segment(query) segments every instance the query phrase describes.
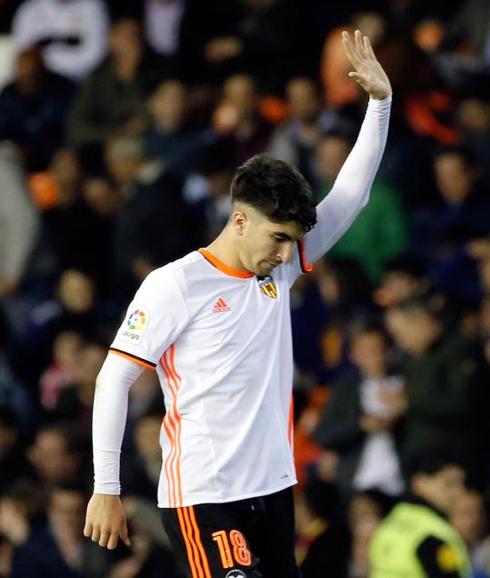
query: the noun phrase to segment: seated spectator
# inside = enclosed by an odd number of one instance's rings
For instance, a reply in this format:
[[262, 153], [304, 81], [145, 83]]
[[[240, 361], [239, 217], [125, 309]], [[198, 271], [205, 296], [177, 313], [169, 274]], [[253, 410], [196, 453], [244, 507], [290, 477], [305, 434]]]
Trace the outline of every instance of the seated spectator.
[[409, 254], [405, 254], [390, 261], [384, 267], [381, 285], [377, 288], [374, 294], [374, 301], [379, 305], [383, 307], [389, 307], [411, 298], [422, 296], [428, 292], [430, 284], [427, 274], [427, 268], [422, 260]]
[[77, 153], [70, 149], [60, 149], [53, 157], [48, 171], [34, 175], [30, 180], [30, 185], [36, 200], [42, 211], [43, 234], [45, 251], [54, 257], [57, 270], [72, 268], [81, 269], [103, 281], [111, 270], [112, 248], [113, 218], [112, 214], [101, 214], [94, 205], [87, 201], [82, 192], [83, 182], [83, 174]]
[[488, 441], [488, 420], [487, 415], [489, 374], [479, 350], [474, 344], [446, 326], [441, 315], [436, 308], [438, 304], [428, 299], [414, 299], [394, 306], [388, 310], [386, 318], [388, 329], [406, 356], [402, 371], [405, 387], [399, 395], [387, 399], [393, 411], [404, 415], [404, 425], [401, 443], [401, 455], [404, 465], [409, 464], [413, 456], [428, 452], [442, 452], [449, 446], [457, 455], [465, 456], [470, 467], [469, 472], [480, 483], [484, 483], [487, 473], [478, 464], [485, 463], [489, 456]]
[[40, 391], [41, 405], [48, 411], [53, 410], [56, 406], [60, 395], [65, 387], [73, 382], [75, 373], [79, 362], [79, 355], [83, 340], [81, 335], [73, 331], [66, 331], [58, 334], [53, 342], [52, 362], [42, 374], [40, 378]]
[[0, 144], [0, 213], [1, 217], [0, 236], [0, 296], [7, 296], [16, 292], [27, 272], [27, 266], [34, 249], [39, 230], [39, 220], [36, 212], [29, 197], [20, 163], [14, 151], [7, 143]]
[[376, 529], [370, 545], [369, 556], [372, 577], [382, 573], [393, 576], [462, 577], [470, 575], [470, 566], [467, 549], [457, 531], [446, 518], [455, 502], [463, 495], [465, 472], [459, 464], [449, 459], [425, 454], [412, 463], [410, 478], [410, 495], [396, 505]]
[[376, 487], [389, 494], [398, 495], [404, 490], [394, 434], [394, 427], [398, 417], [384, 399], [393, 392], [399, 392], [403, 389], [400, 377], [391, 373], [389, 367], [386, 337], [380, 328], [373, 326], [365, 326], [353, 331], [351, 339], [350, 353], [355, 371], [336, 384], [314, 434], [314, 439], [327, 450], [331, 450], [338, 453], [337, 480], [343, 492], [347, 494], [352, 490], [362, 490]]
[[297, 3], [280, 0], [231, 0], [224, 5], [221, 0], [208, 0], [205, 5], [201, 1], [189, 0], [183, 17], [181, 31], [181, 59], [183, 72], [190, 83], [221, 85], [226, 78], [239, 71], [243, 71], [254, 76], [261, 87], [270, 92], [280, 92], [291, 74], [301, 74], [305, 68], [309, 70], [308, 51], [309, 43], [308, 32], [305, 28], [304, 12]]
[[70, 145], [84, 149], [86, 162], [94, 162], [90, 153], [96, 153], [100, 156], [102, 143], [113, 131], [124, 129], [135, 132], [142, 129], [143, 121], [141, 117], [145, 100], [155, 88], [170, 72], [154, 53], [145, 46], [141, 24], [132, 18], [121, 17], [112, 24], [109, 39], [109, 53], [106, 59], [91, 72], [79, 87], [68, 120], [68, 136]]
[[289, 115], [287, 120], [276, 128], [269, 143], [268, 152], [272, 156], [297, 167], [304, 176], [313, 184], [313, 177], [312, 168], [314, 151], [322, 133], [326, 131], [332, 121], [331, 115], [322, 110], [322, 104], [319, 85], [312, 79], [298, 77], [289, 81], [286, 87], [287, 102]]
[[152, 270], [186, 254], [200, 246], [204, 224], [199, 217], [183, 199], [181, 179], [166, 171], [160, 163], [145, 158], [141, 139], [130, 137], [120, 136], [109, 141], [106, 148], [106, 157], [109, 170], [114, 179], [125, 192], [126, 202], [117, 218], [116, 241], [116, 255], [120, 276], [125, 280], [124, 289], [131, 294], [131, 284], [141, 280]]
[[467, 547], [469, 554], [474, 578], [485, 578], [490, 576], [490, 538], [488, 535], [488, 518], [487, 509], [483, 495], [477, 491], [469, 489], [464, 492], [460, 499], [454, 502], [451, 509], [449, 520], [462, 537]]
[[200, 149], [211, 139], [211, 132], [195, 125], [188, 120], [188, 98], [186, 88], [179, 80], [167, 80], [160, 84], [150, 98], [148, 107], [150, 115], [150, 123], [143, 135], [146, 156], [152, 158], [159, 159], [170, 172], [184, 176], [195, 168]]
[[[373, 183], [369, 202], [350, 228], [332, 248], [329, 256], [354, 259], [362, 265], [371, 281], [378, 282], [385, 262], [403, 253], [407, 239], [407, 219], [398, 192], [391, 184], [377, 178]], [[324, 136], [317, 145], [315, 163], [319, 185], [318, 196], [320, 200], [328, 194], [341, 167], [347, 158], [352, 146], [349, 138], [345, 134], [333, 132]]]
[[29, 172], [43, 170], [47, 167], [55, 151], [62, 145], [65, 134], [65, 121], [74, 90], [73, 85], [60, 76], [46, 70], [42, 62], [40, 49], [30, 47], [17, 55], [13, 81], [0, 92], [0, 140], [7, 140], [16, 144], [21, 150], [25, 167]]
[[296, 546], [296, 558], [301, 572], [301, 576], [305, 578], [320, 578], [325, 575], [325, 567], [335, 578], [347, 578], [347, 570], [350, 544], [347, 530], [342, 522], [340, 500], [337, 489], [334, 485], [314, 479], [307, 482], [302, 491], [296, 497], [295, 504], [297, 537]]
[[49, 414], [57, 420], [69, 422], [74, 432], [84, 439], [88, 439], [91, 433], [93, 401], [96, 384], [96, 378], [101, 368], [106, 355], [107, 348], [98, 343], [89, 341], [83, 344], [77, 356], [78, 363], [74, 371], [71, 383], [61, 391], [56, 404]]
[[349, 501], [347, 508], [347, 517], [351, 538], [351, 549], [349, 563], [349, 570], [348, 574], [349, 578], [368, 578], [370, 574], [369, 548], [373, 534], [390, 511], [394, 504], [393, 498], [376, 489], [368, 489], [363, 491], [355, 492]]
[[0, 469], [2, 473], [0, 477], [0, 496], [8, 488], [10, 484], [21, 478], [28, 477], [32, 474], [32, 471], [23, 455], [22, 448], [22, 441], [21, 426], [15, 415], [8, 407], [0, 405]]
[[91, 477], [89, 472], [83, 470], [83, 464], [85, 458], [83, 440], [74, 433], [72, 426], [64, 423], [54, 423], [41, 426], [37, 431], [32, 444], [26, 451], [27, 457], [34, 469], [34, 473], [40, 484], [48, 487], [59, 484], [83, 481], [87, 482]]
[[51, 71], [74, 80], [82, 79], [102, 58], [106, 50], [107, 18], [103, 3], [98, 0], [72, 0], [68, 2], [61, 0], [26, 0], [17, 10], [13, 23], [13, 35], [16, 48], [20, 51], [37, 45], [42, 48], [45, 65]]
[[231, 209], [231, 203], [229, 191], [235, 168], [235, 162], [232, 144], [226, 139], [210, 143], [201, 149], [196, 171], [187, 177], [184, 187], [184, 196], [187, 201], [198, 208], [205, 218], [206, 224], [206, 239], [212, 240], [222, 229], [228, 220]]
[[270, 139], [271, 127], [260, 115], [258, 94], [256, 85], [252, 76], [244, 74], [236, 74], [229, 77], [223, 85], [223, 97], [221, 102], [215, 110], [213, 120], [213, 127], [217, 134], [231, 140], [235, 151], [235, 165], [239, 165], [252, 156], [266, 150]]

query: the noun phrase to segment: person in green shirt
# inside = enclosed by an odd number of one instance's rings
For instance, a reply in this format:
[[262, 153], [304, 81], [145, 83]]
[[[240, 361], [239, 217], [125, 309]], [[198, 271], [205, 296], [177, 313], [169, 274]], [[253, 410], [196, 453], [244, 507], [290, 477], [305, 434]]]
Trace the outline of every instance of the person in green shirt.
[[465, 472], [460, 465], [450, 460], [426, 454], [415, 462], [410, 479], [410, 495], [396, 505], [374, 533], [370, 546], [370, 578], [469, 578], [471, 574], [469, 559], [463, 540], [446, 518], [455, 502], [463, 495]]
[[[347, 232], [331, 249], [329, 257], [353, 259], [362, 265], [368, 277], [375, 286], [380, 282], [385, 263], [398, 256], [404, 251], [407, 241], [407, 217], [397, 190], [387, 181], [377, 178], [373, 182], [369, 204], [365, 207]], [[315, 153], [315, 165], [317, 180], [317, 198], [320, 202], [327, 194], [336, 178], [339, 170], [351, 150], [352, 144], [349, 138], [340, 131], [325, 134], [317, 145]]]

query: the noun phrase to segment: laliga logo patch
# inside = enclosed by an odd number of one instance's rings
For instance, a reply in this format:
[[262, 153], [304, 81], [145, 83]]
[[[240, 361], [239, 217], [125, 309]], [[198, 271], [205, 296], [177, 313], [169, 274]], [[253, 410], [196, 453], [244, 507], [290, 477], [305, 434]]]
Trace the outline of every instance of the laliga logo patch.
[[225, 578], [246, 578], [246, 575], [240, 570], [232, 570], [226, 574]]
[[121, 331], [121, 339], [133, 344], [139, 344], [149, 322], [149, 314], [146, 308], [139, 306], [128, 316], [125, 326]]
[[264, 277], [257, 277], [257, 281], [259, 286], [260, 291], [265, 295], [273, 299], [277, 298], [278, 293], [276, 284], [271, 276], [266, 276]]

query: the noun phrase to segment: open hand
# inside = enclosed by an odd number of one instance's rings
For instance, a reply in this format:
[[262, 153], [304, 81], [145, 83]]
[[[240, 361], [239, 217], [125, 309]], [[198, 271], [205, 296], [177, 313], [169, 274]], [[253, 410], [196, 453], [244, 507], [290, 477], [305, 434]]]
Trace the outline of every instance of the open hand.
[[368, 36], [362, 36], [360, 31], [356, 30], [352, 41], [350, 34], [346, 31], [342, 31], [342, 38], [345, 54], [356, 71], [349, 72], [349, 76], [355, 80], [373, 99], [381, 100], [392, 94], [391, 84], [384, 70], [377, 60], [372, 48]]

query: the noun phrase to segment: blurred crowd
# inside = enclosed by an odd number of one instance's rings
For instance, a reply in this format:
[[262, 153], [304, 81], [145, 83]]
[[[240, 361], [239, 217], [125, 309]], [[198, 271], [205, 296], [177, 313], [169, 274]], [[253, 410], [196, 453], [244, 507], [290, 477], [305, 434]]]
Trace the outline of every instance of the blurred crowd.
[[291, 298], [295, 357], [296, 457], [300, 484], [297, 491], [297, 555], [305, 578], [329, 575], [339, 578], [368, 578], [370, 537], [379, 523], [400, 497], [411, 491], [414, 467], [421, 455], [443, 455], [463, 467], [467, 483], [446, 513], [469, 549], [475, 578], [490, 578], [490, 269], [490, 8], [489, 0], [377, 0], [330, 2], [319, 0], [149, 0], [139, 2], [100, 0], [0, 0], [0, 50], [7, 46], [14, 62], [0, 97], [0, 577], [177, 578], [175, 567], [155, 504], [161, 457], [157, 439], [164, 407], [156, 376], [146, 372], [132, 388], [121, 474], [133, 545], [109, 553], [82, 537], [84, 510], [92, 486], [91, 411], [96, 377], [133, 291], [150, 271], [208, 243], [228, 220], [228, 190], [235, 167], [254, 154], [265, 152], [297, 166], [309, 180], [320, 202], [327, 194], [353, 144], [365, 111], [366, 97], [347, 76], [349, 67], [341, 48], [340, 31], [360, 29], [368, 35], [393, 84], [394, 96], [390, 136], [368, 207], [330, 253], [293, 287]]

